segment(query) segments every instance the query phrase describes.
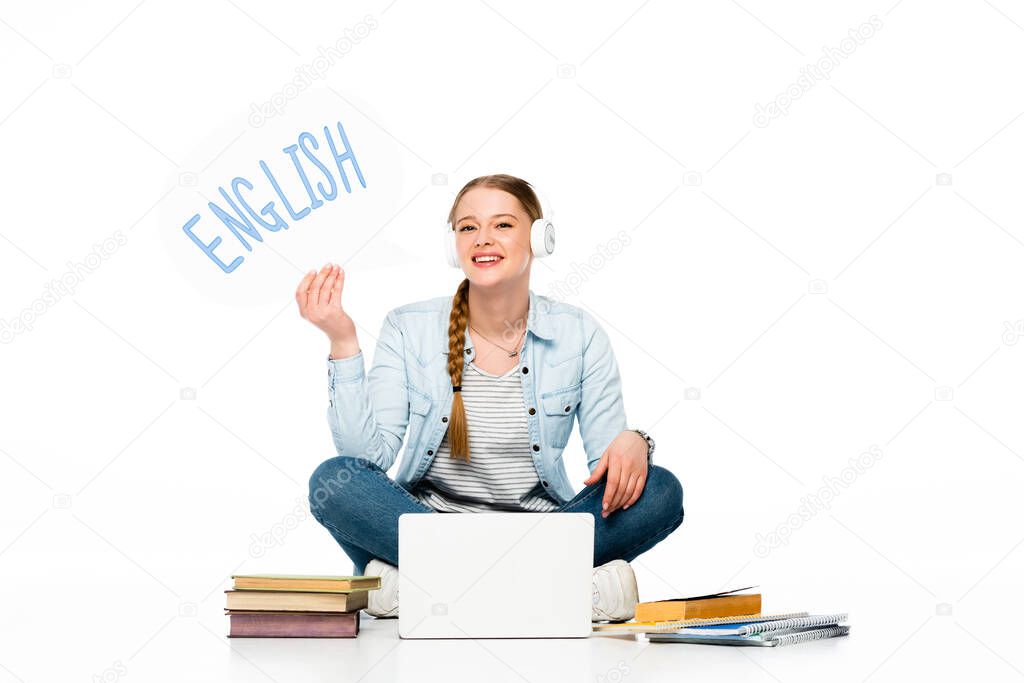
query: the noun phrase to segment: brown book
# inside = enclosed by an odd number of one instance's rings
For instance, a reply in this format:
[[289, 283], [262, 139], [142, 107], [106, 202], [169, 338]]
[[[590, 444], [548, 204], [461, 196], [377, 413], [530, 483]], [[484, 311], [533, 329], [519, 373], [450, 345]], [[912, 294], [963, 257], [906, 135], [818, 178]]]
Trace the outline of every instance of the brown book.
[[229, 611], [230, 627], [228, 637], [274, 637], [333, 638], [356, 637], [359, 631], [359, 612], [333, 613], [269, 612], [263, 611]]
[[638, 622], [651, 622], [706, 618], [726, 617], [755, 614], [759, 614], [761, 610], [761, 593], [735, 594], [753, 587], [748, 587], [716, 594], [638, 603], [635, 609], [634, 619]]
[[235, 589], [244, 590], [278, 590], [324, 592], [344, 592], [356, 590], [369, 590], [381, 588], [381, 581], [379, 576], [335, 576], [313, 575], [265, 574], [252, 574], [250, 575], [232, 575]]
[[336, 613], [357, 611], [366, 607], [368, 603], [368, 591], [362, 590], [345, 593], [339, 592], [318, 593], [305, 591], [298, 592], [246, 590], [226, 590], [226, 606], [228, 610], [304, 612], [332, 612]]

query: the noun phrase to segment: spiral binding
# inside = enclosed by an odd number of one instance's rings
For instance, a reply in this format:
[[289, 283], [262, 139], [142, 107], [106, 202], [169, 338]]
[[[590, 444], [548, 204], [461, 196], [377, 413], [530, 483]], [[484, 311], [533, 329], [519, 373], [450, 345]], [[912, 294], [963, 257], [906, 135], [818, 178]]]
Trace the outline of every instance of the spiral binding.
[[840, 626], [833, 626], [826, 628], [778, 636], [770, 639], [778, 646], [781, 646], [806, 642], [822, 639], [848, 635], [851, 626], [845, 625]]
[[[805, 617], [808, 613], [804, 611], [777, 615], [752, 615], [728, 617], [702, 618], [657, 622], [653, 625], [637, 626], [645, 632], [654, 632], [673, 631], [681, 628], [698, 626], [747, 622], [758, 622], [767, 619], [786, 619], [790, 620], [800, 617]], [[629, 626], [628, 621], [621, 626]]]
[[821, 615], [778, 620], [765, 623], [746, 625], [738, 628], [739, 635], [749, 635], [796, 628], [802, 628], [832, 625], [846, 620], [848, 616], [845, 612], [841, 614]]

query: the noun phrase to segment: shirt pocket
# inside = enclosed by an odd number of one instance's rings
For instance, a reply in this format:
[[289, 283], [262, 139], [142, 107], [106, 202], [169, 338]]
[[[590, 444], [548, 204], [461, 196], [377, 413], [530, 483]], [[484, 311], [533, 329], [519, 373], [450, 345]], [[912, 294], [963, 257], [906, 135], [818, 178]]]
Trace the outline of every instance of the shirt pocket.
[[433, 403], [430, 396], [411, 386], [408, 386], [410, 417], [409, 422], [408, 445], [413, 448], [417, 447], [422, 434], [424, 423], [429, 415]]
[[541, 395], [541, 402], [546, 421], [547, 437], [551, 446], [557, 448], [562, 448], [567, 444], [573, 424], [573, 419], [580, 401], [582, 384], [580, 383], [565, 388], [547, 392]]

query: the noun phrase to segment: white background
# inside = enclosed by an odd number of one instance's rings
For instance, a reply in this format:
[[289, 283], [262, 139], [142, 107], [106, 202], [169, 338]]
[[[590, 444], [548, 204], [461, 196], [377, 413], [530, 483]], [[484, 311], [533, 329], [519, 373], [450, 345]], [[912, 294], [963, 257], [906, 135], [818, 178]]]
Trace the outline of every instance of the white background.
[[[1024, 478], [1022, 414], [1024, 210], [1020, 203], [1024, 100], [1018, 68], [1024, 54], [1024, 10], [1008, 1], [766, 4], [750, 2], [578, 4], [461, 2], [440, 9], [411, 1], [303, 4], [131, 1], [91, 8], [79, 3], [7, 3], [0, 12], [0, 168], [4, 217], [0, 231], [0, 320], [10, 326], [97, 245], [119, 233], [127, 240], [67, 294], [29, 314], [31, 330], [6, 335], [0, 349], [0, 582], [4, 587], [0, 681], [103, 680], [421, 680], [430, 671], [443, 680], [677, 680], [682, 676], [740, 680], [896, 680], [909, 677], [1013, 679], [1024, 674], [1024, 654], [1011, 627], [1021, 606], [1015, 582], [1024, 564], [1019, 495]], [[656, 460], [676, 473], [685, 487], [686, 520], [673, 536], [633, 562], [644, 600], [759, 584], [766, 611], [849, 611], [852, 637], [773, 651], [701, 648], [596, 636], [583, 641], [399, 642], [393, 621], [366, 617], [357, 640], [227, 640], [222, 596], [232, 572], [350, 573], [351, 562], [305, 509], [306, 482], [315, 465], [334, 454], [326, 421], [326, 338], [298, 316], [292, 294], [304, 271], [336, 260], [349, 271], [345, 300], [369, 357], [385, 312], [400, 304], [453, 292], [462, 275], [444, 266], [436, 236], [454, 193], [469, 178], [499, 171], [525, 177], [550, 201], [559, 233], [556, 255], [534, 264], [531, 288], [591, 310], [610, 334], [621, 369], [629, 422], [657, 438]], [[368, 182], [245, 252], [205, 208], [236, 175], [259, 183], [258, 160], [287, 171], [281, 148], [341, 120]], [[324, 48], [370, 21], [376, 25], [318, 80], [262, 126], [250, 125], [251, 105], [269, 100]], [[791, 515], [873, 445], [881, 456], [806, 520]], [[880, 28], [836, 59], [830, 78], [799, 82], [802, 73], [874, 16]], [[225, 276], [180, 230], [198, 211], [203, 239], [224, 235], [218, 254], [247, 260]], [[797, 83], [786, 114], [756, 125], [755, 112]], [[579, 489], [587, 471], [576, 433], [564, 456]], [[630, 242], [611, 259], [597, 257], [622, 231]], [[787, 543], [758, 550], [758, 540], [786, 528]]]

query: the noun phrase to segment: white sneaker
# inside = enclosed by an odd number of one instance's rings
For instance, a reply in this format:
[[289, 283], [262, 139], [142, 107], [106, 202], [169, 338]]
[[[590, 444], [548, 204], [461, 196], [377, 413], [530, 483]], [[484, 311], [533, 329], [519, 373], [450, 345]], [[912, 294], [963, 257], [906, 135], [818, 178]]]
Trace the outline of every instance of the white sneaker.
[[398, 616], [398, 597], [399, 579], [398, 568], [375, 558], [369, 561], [364, 570], [364, 576], [381, 576], [381, 588], [368, 591], [368, 605], [365, 611], [372, 616], [379, 618], [392, 618]]
[[634, 572], [628, 562], [617, 559], [593, 569], [593, 598], [592, 621], [624, 621], [633, 618], [638, 600], [638, 591]]

